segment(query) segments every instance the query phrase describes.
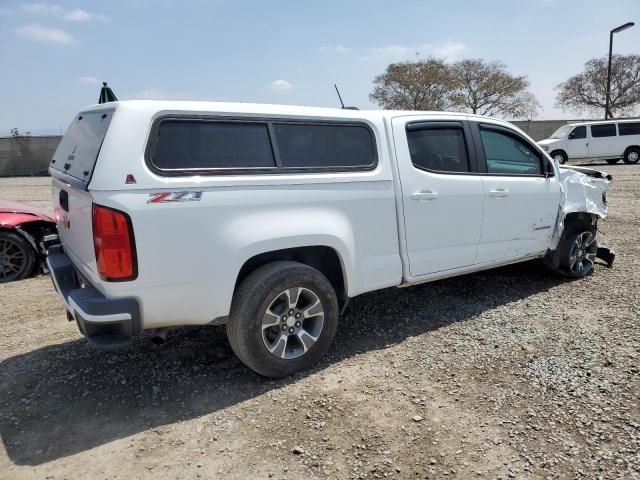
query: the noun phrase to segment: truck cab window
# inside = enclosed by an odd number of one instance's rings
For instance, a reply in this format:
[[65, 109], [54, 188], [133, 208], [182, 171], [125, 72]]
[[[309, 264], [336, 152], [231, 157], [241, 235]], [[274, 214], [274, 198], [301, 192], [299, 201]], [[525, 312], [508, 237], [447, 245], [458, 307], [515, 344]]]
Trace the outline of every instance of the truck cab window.
[[510, 135], [492, 129], [480, 128], [480, 132], [485, 154], [488, 173], [512, 175], [540, 175], [541, 171], [540, 158], [539, 154], [522, 141]]

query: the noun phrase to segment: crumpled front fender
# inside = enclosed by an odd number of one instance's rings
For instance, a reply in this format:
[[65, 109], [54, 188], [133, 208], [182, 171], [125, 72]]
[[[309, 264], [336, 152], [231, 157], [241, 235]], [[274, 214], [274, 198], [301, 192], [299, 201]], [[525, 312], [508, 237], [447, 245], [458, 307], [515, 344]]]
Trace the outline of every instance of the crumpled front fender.
[[608, 213], [607, 192], [611, 190], [612, 179], [611, 175], [593, 169], [582, 167], [563, 166], [559, 168], [559, 176], [562, 193], [562, 198], [558, 213], [558, 217], [550, 249], [555, 251], [563, 231], [565, 218], [572, 213], [588, 213], [602, 219], [606, 218]]

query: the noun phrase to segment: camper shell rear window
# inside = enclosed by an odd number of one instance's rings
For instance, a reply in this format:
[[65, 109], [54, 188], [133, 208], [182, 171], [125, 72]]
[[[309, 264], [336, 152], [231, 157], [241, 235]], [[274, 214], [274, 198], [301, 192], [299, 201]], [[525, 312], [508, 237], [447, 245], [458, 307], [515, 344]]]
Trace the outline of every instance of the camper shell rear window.
[[75, 180], [86, 187], [91, 179], [98, 155], [112, 118], [114, 110], [100, 110], [102, 111], [86, 112], [77, 115], [67, 130], [54, 154], [50, 164], [51, 168], [57, 170], [70, 177], [70, 181]]
[[146, 153], [147, 164], [157, 173], [164, 175], [263, 173], [288, 173], [292, 172], [370, 170], [377, 166], [377, 155], [374, 135], [370, 127], [363, 122], [319, 121], [264, 119], [194, 118], [178, 116], [166, 116], [154, 121]]

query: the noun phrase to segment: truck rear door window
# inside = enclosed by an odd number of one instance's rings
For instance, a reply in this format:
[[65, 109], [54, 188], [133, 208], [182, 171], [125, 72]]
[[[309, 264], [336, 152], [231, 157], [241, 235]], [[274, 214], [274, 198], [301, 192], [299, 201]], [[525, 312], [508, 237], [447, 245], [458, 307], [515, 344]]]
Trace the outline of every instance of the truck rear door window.
[[407, 131], [407, 137], [412, 163], [416, 168], [442, 172], [469, 172], [469, 167], [463, 130], [459, 127], [412, 129]]
[[340, 169], [373, 167], [376, 161], [374, 141], [371, 131], [367, 127], [358, 125], [305, 124], [289, 123], [274, 123], [274, 129], [281, 161], [283, 168], [331, 168]]
[[151, 161], [154, 166], [162, 170], [199, 170], [222, 169], [263, 168], [275, 168], [275, 160], [267, 124], [256, 122], [224, 122], [175, 119], [163, 121], [159, 124], [155, 148]]
[[51, 163], [51, 167], [81, 181], [85, 185], [89, 183], [103, 141], [111, 121], [113, 111], [96, 111], [98, 112], [82, 113], [77, 116], [69, 127], [55, 152]]

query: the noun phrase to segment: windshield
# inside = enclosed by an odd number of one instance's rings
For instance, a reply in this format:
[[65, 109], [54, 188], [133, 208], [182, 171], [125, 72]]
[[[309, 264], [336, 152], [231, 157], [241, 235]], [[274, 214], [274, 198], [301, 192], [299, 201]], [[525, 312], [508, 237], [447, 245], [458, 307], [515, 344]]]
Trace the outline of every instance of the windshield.
[[552, 134], [550, 138], [553, 139], [557, 139], [566, 138], [569, 132], [572, 130], [573, 126], [571, 125], [566, 125], [561, 127]]

